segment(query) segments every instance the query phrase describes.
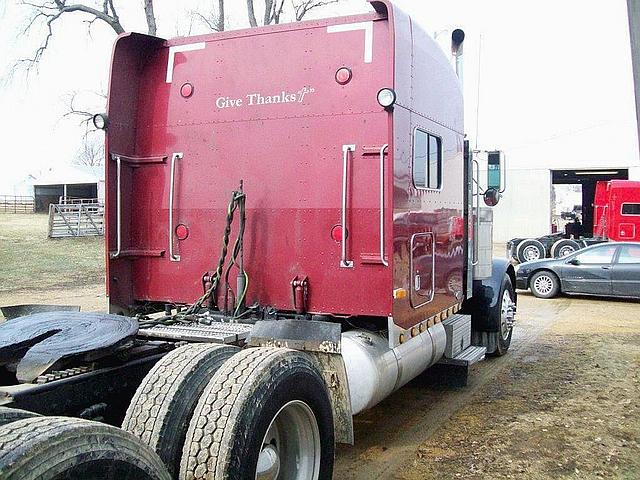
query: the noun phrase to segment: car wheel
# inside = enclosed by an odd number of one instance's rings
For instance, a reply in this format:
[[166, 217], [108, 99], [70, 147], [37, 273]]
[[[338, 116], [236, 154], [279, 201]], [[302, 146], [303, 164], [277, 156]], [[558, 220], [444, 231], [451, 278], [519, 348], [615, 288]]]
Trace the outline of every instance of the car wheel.
[[523, 263], [536, 260], [543, 259], [546, 257], [546, 251], [544, 245], [540, 241], [533, 239], [528, 239], [523, 241], [518, 245], [516, 255], [519, 262]]
[[581, 247], [579, 243], [573, 240], [567, 239], [562, 239], [555, 242], [551, 248], [551, 256], [554, 258], [563, 258], [581, 249]]
[[532, 294], [539, 298], [553, 298], [560, 292], [560, 282], [556, 274], [549, 271], [539, 271], [532, 276], [530, 282], [530, 287]]

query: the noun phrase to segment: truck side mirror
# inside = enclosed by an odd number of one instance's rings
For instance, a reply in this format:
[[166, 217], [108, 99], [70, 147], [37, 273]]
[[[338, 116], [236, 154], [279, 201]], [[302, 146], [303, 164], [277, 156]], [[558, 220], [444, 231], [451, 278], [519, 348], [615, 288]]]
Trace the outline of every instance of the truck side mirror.
[[496, 206], [499, 203], [501, 196], [500, 192], [495, 188], [490, 188], [485, 191], [484, 196], [484, 201], [487, 206], [492, 207]]
[[500, 193], [504, 193], [506, 189], [506, 171], [505, 164], [506, 162], [504, 152], [500, 151], [493, 151], [488, 153], [487, 189], [496, 189]]

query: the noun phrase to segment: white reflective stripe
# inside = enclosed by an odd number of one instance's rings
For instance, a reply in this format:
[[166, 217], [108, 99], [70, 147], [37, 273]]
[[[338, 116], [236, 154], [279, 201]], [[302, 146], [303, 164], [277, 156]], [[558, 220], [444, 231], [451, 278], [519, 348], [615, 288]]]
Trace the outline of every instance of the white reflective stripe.
[[175, 57], [176, 52], [177, 53], [198, 50], [204, 49], [206, 44], [203, 42], [196, 43], [176, 46], [170, 47], [169, 51], [166, 78], [166, 83], [172, 83]]
[[372, 63], [373, 57], [373, 45], [374, 41], [373, 36], [373, 21], [368, 22], [363, 22], [350, 24], [332, 25], [327, 28], [328, 33], [337, 33], [350, 31], [363, 30], [365, 31], [365, 38], [364, 61], [366, 63]]

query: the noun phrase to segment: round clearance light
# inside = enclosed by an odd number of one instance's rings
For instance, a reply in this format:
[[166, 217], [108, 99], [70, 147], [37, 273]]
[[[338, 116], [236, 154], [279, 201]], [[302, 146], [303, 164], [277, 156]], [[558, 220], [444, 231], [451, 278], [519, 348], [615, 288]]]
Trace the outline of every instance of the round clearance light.
[[353, 76], [351, 69], [347, 67], [341, 67], [341, 68], [337, 70], [335, 78], [337, 83], [341, 85], [345, 85], [350, 82]]
[[189, 234], [189, 230], [187, 226], [183, 224], [180, 224], [176, 226], [175, 232], [178, 239], [179, 240], [185, 240], [188, 238]]
[[103, 113], [98, 113], [100, 114], [96, 114], [92, 117], [92, 121], [96, 129], [102, 130], [106, 130], [108, 126], [108, 119], [107, 115]]
[[379, 91], [377, 97], [379, 104], [386, 109], [391, 108], [395, 104], [396, 100], [396, 94], [394, 90], [389, 88], [384, 88]]
[[[342, 226], [338, 224], [338, 225], [333, 226], [331, 232], [331, 237], [334, 241], [339, 243], [342, 242], [342, 238], [343, 232]], [[348, 237], [348, 229], [346, 232], [346, 237]]]
[[188, 98], [192, 96], [193, 94], [194, 89], [193, 85], [189, 83], [186, 83], [181, 86], [180, 93], [183, 98]]

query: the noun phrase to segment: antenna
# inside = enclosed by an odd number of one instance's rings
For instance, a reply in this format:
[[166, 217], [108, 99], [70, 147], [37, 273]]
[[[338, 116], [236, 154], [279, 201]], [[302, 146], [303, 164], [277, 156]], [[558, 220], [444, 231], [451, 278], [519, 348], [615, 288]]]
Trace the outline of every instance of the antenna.
[[482, 44], [483, 38], [481, 33], [480, 35], [479, 43], [478, 68], [477, 91], [476, 119], [476, 127], [475, 148], [477, 151], [478, 147], [479, 128], [480, 106], [481, 79], [482, 51]]

